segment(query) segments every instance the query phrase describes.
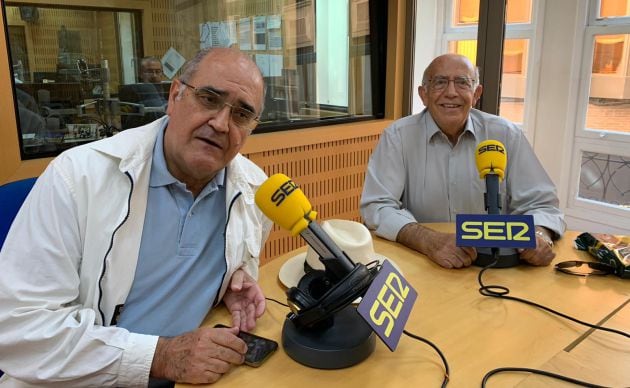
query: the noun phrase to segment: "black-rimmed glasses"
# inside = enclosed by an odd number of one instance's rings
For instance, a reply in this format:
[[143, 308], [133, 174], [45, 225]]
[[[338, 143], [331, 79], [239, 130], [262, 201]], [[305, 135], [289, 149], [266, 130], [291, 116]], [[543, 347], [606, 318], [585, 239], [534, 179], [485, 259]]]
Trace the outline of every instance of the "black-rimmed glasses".
[[220, 111], [227, 105], [230, 109], [230, 116], [232, 121], [235, 126], [244, 131], [251, 131], [259, 121], [259, 118], [256, 113], [245, 108], [233, 105], [225, 101], [225, 98], [220, 94], [208, 88], [197, 88], [181, 80], [180, 81], [181, 83], [192, 90], [195, 96], [199, 102], [204, 108], [213, 113], [216, 113]]

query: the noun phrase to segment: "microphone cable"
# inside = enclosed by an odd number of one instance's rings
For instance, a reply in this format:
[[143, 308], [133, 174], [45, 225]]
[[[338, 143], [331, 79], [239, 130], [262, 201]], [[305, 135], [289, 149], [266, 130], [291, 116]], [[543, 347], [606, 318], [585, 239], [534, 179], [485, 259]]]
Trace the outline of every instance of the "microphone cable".
[[[408, 336], [419, 341], [423, 342], [433, 348], [437, 353], [441, 359], [443, 363], [445, 371], [444, 372], [444, 378], [442, 382], [441, 387], [442, 388], [446, 387], [449, 381], [449, 377], [450, 371], [448, 363], [445, 356], [439, 348], [434, 344], [430, 341], [426, 339], [415, 334], [409, 332], [403, 329], [403, 333]], [[288, 308], [288, 305], [273, 298], [265, 297], [266, 300], [274, 302], [280, 305]]]
[[290, 307], [289, 305], [279, 301], [273, 298], [267, 297], [265, 297], [266, 300], [274, 302], [280, 305], [288, 308]]
[[[574, 322], [590, 328], [609, 332], [630, 338], [630, 334], [622, 331], [601, 326], [589, 323], [570, 316], [540, 304], [521, 298], [508, 295], [510, 291], [507, 287], [499, 285], [485, 285], [482, 280], [482, 276], [485, 271], [493, 267], [498, 262], [498, 250], [493, 249], [494, 261], [481, 269], [477, 277], [478, 282], [480, 286], [479, 293], [484, 296], [512, 300], [536, 307]], [[515, 367], [505, 367], [491, 370], [484, 377], [482, 381], [481, 387], [484, 388], [489, 378], [496, 374], [506, 372], [526, 372], [554, 378], [589, 388], [610, 388], [608, 387], [586, 382], [550, 372], [536, 369]]]
[[495, 261], [483, 268], [479, 273], [477, 279], [480, 286], [479, 291], [481, 295], [517, 301], [526, 304], [542, 309], [546, 311], [590, 328], [614, 333], [630, 339], [630, 334], [619, 330], [593, 324], [583, 321], [542, 305], [525, 299], [508, 295], [510, 291], [507, 287], [499, 285], [485, 285], [482, 280], [482, 276], [485, 271], [496, 264], [497, 260], [495, 258]]
[[446, 387], [449, 381], [450, 369], [447, 361], [444, 355], [440, 349], [434, 344], [430, 341], [424, 338], [409, 332], [403, 329], [403, 333], [408, 336], [412, 338], [422, 342], [428, 345], [434, 349], [442, 360], [444, 367], [444, 378], [442, 382], [441, 387], [442, 388]]
[[554, 378], [571, 383], [577, 385], [589, 388], [610, 388], [612, 387], [603, 386], [586, 382], [550, 372], [542, 370], [533, 369], [529, 368], [511, 367], [506, 367], [502, 368], [497, 368], [487, 373], [482, 380], [481, 387], [485, 388], [486, 384], [490, 377], [496, 374], [504, 372], [523, 372], [535, 374], [549, 377]]

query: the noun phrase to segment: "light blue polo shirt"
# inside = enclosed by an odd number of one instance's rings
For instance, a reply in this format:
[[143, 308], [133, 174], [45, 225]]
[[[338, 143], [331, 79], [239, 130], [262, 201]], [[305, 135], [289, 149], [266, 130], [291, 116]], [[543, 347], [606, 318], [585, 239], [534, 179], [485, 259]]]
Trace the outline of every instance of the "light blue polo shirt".
[[221, 170], [206, 186], [196, 198], [186, 188], [185, 184], [175, 179], [168, 171], [163, 150], [164, 130], [160, 130], [154, 147], [147, 204], [138, 262], [132, 287], [118, 319], [117, 325], [136, 333], [164, 336], [175, 336], [197, 328], [213, 305], [226, 272], [225, 249], [226, 210], [225, 169]]

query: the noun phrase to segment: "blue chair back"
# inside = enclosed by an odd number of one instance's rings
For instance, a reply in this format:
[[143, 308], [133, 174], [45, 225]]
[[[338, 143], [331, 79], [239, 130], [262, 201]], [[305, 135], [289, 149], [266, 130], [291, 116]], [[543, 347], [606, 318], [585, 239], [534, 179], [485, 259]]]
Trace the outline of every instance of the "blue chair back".
[[30, 178], [8, 183], [0, 186], [0, 248], [1, 248], [11, 225], [18, 211], [34, 184], [37, 178]]
[[[22, 180], [8, 183], [0, 186], [0, 249], [1, 249], [5, 240], [10, 227], [18, 211], [34, 184], [37, 178], [30, 178]], [[4, 374], [0, 369], [0, 377]]]

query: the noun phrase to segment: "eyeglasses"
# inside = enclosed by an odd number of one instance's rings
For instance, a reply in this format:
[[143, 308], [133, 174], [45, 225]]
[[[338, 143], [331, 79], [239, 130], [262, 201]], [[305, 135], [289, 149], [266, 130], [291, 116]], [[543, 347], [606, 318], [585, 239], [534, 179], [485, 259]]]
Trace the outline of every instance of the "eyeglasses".
[[571, 260], [558, 263], [555, 265], [555, 269], [561, 272], [569, 274], [581, 276], [596, 275], [606, 275], [614, 273], [614, 268], [606, 263], [600, 262], [589, 262], [577, 260]]
[[256, 113], [242, 107], [236, 106], [226, 102], [224, 97], [218, 93], [208, 88], [198, 88], [190, 85], [185, 82], [180, 80], [181, 83], [192, 90], [199, 103], [212, 113], [216, 113], [222, 110], [227, 105], [230, 109], [230, 116], [233, 124], [240, 129], [244, 131], [251, 131], [260, 120]]
[[435, 91], [439, 91], [443, 90], [447, 88], [450, 82], [454, 82], [453, 83], [456, 89], [463, 91], [472, 91], [475, 81], [474, 79], [466, 77], [456, 77], [452, 79], [446, 77], [438, 76], [428, 80], [428, 85], [431, 90]]

